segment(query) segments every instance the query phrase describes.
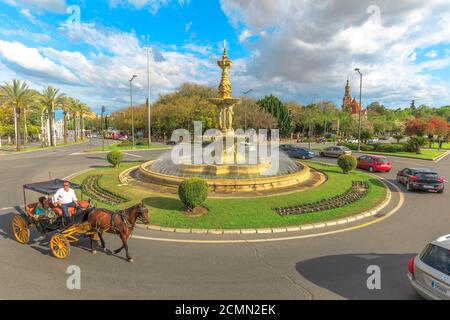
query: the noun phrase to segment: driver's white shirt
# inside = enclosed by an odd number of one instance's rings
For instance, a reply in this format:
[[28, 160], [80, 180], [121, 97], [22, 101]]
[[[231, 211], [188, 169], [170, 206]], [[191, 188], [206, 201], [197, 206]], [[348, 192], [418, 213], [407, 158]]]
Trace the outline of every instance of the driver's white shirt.
[[70, 191], [66, 192], [63, 187], [56, 192], [56, 193], [53, 198], [53, 202], [56, 203], [58, 202], [62, 204], [67, 204], [71, 203], [75, 201], [78, 201], [75, 193], [73, 189], [69, 189], [69, 190]]

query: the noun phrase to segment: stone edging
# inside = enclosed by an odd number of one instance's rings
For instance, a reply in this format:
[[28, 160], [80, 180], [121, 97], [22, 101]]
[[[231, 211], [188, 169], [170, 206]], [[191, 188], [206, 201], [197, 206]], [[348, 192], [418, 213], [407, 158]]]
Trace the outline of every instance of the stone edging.
[[341, 219], [307, 225], [273, 228], [251, 229], [189, 229], [177, 228], [163, 227], [152, 225], [146, 226], [136, 225], [139, 229], [143, 229], [166, 232], [186, 234], [201, 234], [224, 235], [236, 235], [240, 234], [244, 235], [253, 234], [270, 234], [290, 232], [314, 230], [329, 227], [344, 225], [375, 216], [382, 210], [388, 206], [392, 198], [392, 192], [384, 181], [380, 180], [386, 186], [387, 192], [385, 200], [380, 205], [373, 209], [356, 215]]

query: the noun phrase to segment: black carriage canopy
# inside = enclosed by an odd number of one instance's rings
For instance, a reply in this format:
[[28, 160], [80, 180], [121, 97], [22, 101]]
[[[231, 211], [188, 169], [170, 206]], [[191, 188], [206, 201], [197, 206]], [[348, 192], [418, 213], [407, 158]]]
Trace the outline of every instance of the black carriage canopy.
[[[37, 183], [29, 184], [24, 185], [23, 188], [29, 190], [30, 190], [46, 195], [54, 195], [59, 189], [63, 188], [64, 180], [56, 179], [55, 180]], [[70, 188], [75, 189], [81, 189], [81, 186], [73, 183], [70, 183]]]

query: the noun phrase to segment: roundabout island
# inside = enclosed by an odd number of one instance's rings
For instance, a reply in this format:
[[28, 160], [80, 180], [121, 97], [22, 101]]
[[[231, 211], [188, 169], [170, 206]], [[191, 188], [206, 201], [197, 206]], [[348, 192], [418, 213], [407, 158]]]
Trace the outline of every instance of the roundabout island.
[[[223, 55], [218, 64], [222, 71], [218, 98], [209, 99], [211, 104], [217, 106], [219, 117], [219, 130], [208, 136], [211, 141], [206, 141], [204, 135], [200, 143], [202, 152], [201, 156], [216, 159], [211, 163], [206, 163], [203, 157], [201, 162], [195, 162], [195, 141], [184, 139], [172, 150], [164, 153], [156, 159], [135, 163], [127, 163], [118, 168], [99, 168], [76, 177], [73, 181], [82, 184], [85, 195], [96, 201], [98, 206], [115, 210], [124, 208], [142, 200], [149, 209], [152, 228], [163, 230], [197, 230], [201, 233], [213, 230], [224, 233], [228, 230], [268, 229], [293, 227], [300, 228], [306, 225], [323, 223], [369, 212], [385, 203], [390, 194], [385, 184], [372, 176], [359, 172], [349, 172], [343, 173], [339, 167], [327, 164], [308, 161], [294, 161], [279, 151], [275, 136], [274, 144], [258, 134], [255, 139], [233, 129], [234, 106], [241, 101], [232, 97], [228, 74], [232, 64], [225, 49]], [[187, 214], [186, 206], [178, 199], [178, 188], [185, 181], [192, 178], [201, 179], [210, 195], [202, 207], [207, 213], [200, 216], [194, 216]], [[254, 146], [254, 150], [250, 150], [249, 145]], [[208, 142], [206, 147], [201, 143]], [[264, 153], [260, 150], [265, 147]]]

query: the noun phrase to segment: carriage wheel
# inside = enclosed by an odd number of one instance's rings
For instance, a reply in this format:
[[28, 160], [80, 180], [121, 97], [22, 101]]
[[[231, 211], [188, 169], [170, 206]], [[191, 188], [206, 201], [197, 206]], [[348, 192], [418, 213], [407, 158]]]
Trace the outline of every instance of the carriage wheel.
[[56, 235], [53, 235], [50, 241], [50, 246], [52, 253], [55, 257], [59, 259], [63, 259], [67, 258], [70, 254], [70, 244], [69, 242], [64, 235], [58, 234], [54, 234]]
[[21, 215], [16, 214], [13, 216], [12, 223], [12, 228], [15, 238], [18, 242], [22, 244], [26, 244], [29, 242], [30, 236], [30, 231], [27, 224], [25, 220]]

